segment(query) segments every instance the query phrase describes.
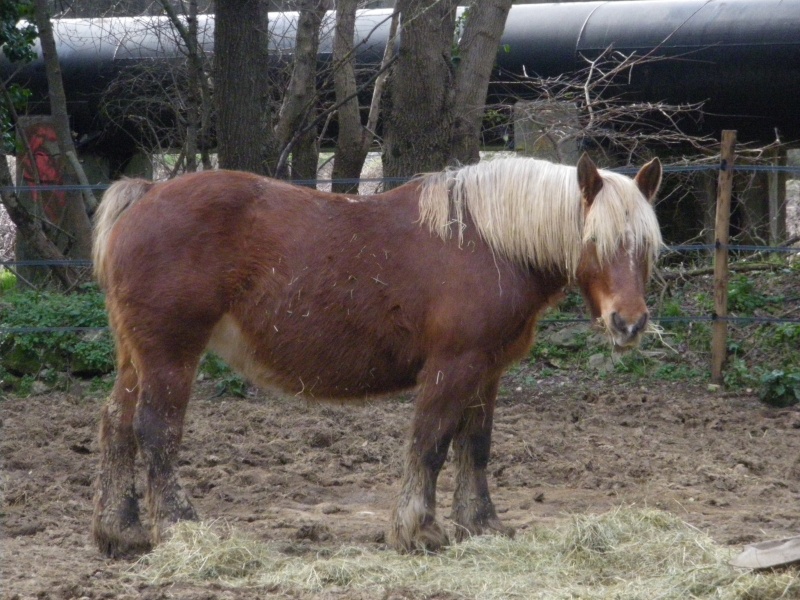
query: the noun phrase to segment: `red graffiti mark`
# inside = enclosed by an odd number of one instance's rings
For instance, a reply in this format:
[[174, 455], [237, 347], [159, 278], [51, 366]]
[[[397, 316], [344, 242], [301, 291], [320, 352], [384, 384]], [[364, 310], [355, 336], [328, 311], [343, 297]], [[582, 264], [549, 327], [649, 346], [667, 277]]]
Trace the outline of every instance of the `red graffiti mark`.
[[[60, 164], [56, 133], [52, 125], [45, 123], [36, 123], [28, 128], [26, 132], [30, 152], [25, 152], [21, 158], [21, 171], [24, 184], [29, 186], [46, 185], [63, 185], [62, 171]], [[67, 200], [65, 192], [60, 190], [46, 190], [40, 191], [34, 190], [31, 195], [34, 202], [40, 204], [43, 214], [51, 223], [59, 224], [63, 216]], [[36, 169], [32, 169], [31, 156], [35, 162]], [[38, 183], [35, 175], [38, 170]]]

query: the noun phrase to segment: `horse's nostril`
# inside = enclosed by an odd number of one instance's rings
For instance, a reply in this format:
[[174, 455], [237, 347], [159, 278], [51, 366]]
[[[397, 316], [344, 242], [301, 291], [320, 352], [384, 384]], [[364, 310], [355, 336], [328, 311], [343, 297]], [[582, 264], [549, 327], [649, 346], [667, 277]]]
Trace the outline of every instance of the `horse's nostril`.
[[635, 334], [641, 331], [643, 331], [647, 324], [648, 320], [648, 314], [644, 313], [637, 322], [633, 329], [632, 333]]
[[613, 312], [611, 315], [611, 322], [614, 329], [626, 335], [633, 336], [644, 330], [648, 320], [648, 314], [644, 313], [634, 324], [629, 325], [627, 321], [617, 312]]
[[623, 333], [627, 333], [627, 325], [624, 319], [617, 312], [613, 312], [611, 316], [611, 320], [614, 328]]

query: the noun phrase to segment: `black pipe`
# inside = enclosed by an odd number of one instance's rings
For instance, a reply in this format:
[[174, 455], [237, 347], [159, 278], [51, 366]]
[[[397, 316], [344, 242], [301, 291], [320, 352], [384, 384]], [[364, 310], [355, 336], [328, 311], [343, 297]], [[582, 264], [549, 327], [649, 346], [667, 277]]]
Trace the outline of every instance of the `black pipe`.
[[[633, 69], [630, 83], [623, 92], [632, 100], [656, 102], [663, 100], [673, 104], [705, 102], [706, 121], [701, 125], [702, 132], [711, 133], [724, 128], [739, 129], [740, 139], [754, 139], [765, 142], [774, 141], [776, 128], [784, 141], [800, 140], [800, 111], [796, 102], [800, 91], [800, 0], [653, 0], [618, 2], [591, 2], [514, 6], [502, 37], [508, 51], [498, 54], [498, 65], [504, 70], [503, 79], [524, 74], [551, 77], [585, 68], [608, 47], [627, 55], [671, 58]], [[524, 96], [524, 86], [517, 86], [517, 90]]]
[[[669, 58], [634, 68], [623, 94], [632, 101], [705, 102], [706, 115], [697, 132], [713, 134], [723, 128], [739, 129], [739, 139], [770, 142], [779, 134], [783, 142], [800, 140], [800, 110], [796, 107], [800, 92], [800, 0], [640, 0], [636, 1], [524, 5], [512, 6], [503, 36], [490, 96], [496, 101], [510, 102], [517, 97], [531, 97], [525, 76], [551, 77], [580, 70], [609, 47], [623, 54]], [[78, 135], [91, 140], [104, 130], [103, 146], [120, 150], [133, 144], [124, 133], [110, 131], [99, 108], [102, 91], [125, 68], [181, 59], [180, 47], [163, 17], [54, 20], [54, 25], [73, 125]], [[379, 63], [388, 35], [391, 10], [360, 11], [357, 22], [358, 64], [368, 69]], [[292, 52], [295, 13], [271, 14], [273, 54], [277, 61]], [[46, 113], [46, 85], [42, 60], [23, 67], [13, 80], [29, 86], [34, 92], [32, 109]], [[201, 45], [209, 53], [213, 53], [213, 16], [200, 18]], [[320, 60], [330, 60], [331, 34], [322, 36]], [[0, 77], [9, 78], [14, 67], [1, 58]]]

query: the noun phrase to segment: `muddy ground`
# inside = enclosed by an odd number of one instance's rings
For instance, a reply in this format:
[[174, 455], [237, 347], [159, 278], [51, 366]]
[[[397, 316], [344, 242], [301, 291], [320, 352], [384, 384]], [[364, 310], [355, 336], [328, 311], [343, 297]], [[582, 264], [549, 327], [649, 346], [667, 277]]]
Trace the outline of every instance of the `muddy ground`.
[[[800, 534], [800, 408], [778, 409], [763, 406], [754, 395], [729, 395], [682, 382], [637, 383], [559, 374], [539, 380], [533, 367], [523, 367], [505, 378], [495, 424], [491, 480], [494, 499], [505, 521], [522, 531], [536, 524], [547, 527], [571, 513], [597, 512], [632, 503], [665, 509], [710, 534], [718, 543], [734, 545]], [[203, 518], [221, 518], [261, 539], [281, 541], [289, 553], [313, 552], [321, 547], [356, 544], [380, 548], [401, 465], [401, 452], [412, 409], [410, 397], [379, 400], [359, 406], [340, 406], [254, 393], [245, 398], [215, 397], [210, 384], [197, 392], [190, 408], [179, 473]], [[148, 586], [127, 574], [132, 563], [101, 558], [89, 540], [92, 482], [97, 463], [96, 423], [102, 399], [76, 391], [72, 393], [0, 400], [0, 458], [3, 464], [2, 557], [0, 564], [0, 598], [156, 598], [205, 599], [271, 597], [299, 597], [288, 590], [231, 590], [212, 585]], [[452, 468], [448, 463], [440, 479], [439, 514], [446, 517], [453, 488]]]

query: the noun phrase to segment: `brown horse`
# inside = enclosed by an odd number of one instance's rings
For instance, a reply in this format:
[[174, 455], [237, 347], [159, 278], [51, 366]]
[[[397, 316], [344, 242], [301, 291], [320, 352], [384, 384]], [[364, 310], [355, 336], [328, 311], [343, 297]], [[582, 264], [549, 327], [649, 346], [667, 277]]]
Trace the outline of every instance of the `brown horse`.
[[[529, 351], [538, 314], [561, 297], [565, 286], [576, 283], [616, 347], [634, 346], [648, 321], [644, 286], [662, 242], [651, 202], [661, 180], [661, 166], [657, 159], [644, 166], [634, 179], [598, 169], [585, 155], [576, 168], [523, 158], [500, 159], [422, 177], [386, 193], [364, 197], [329, 194], [246, 173], [217, 171], [190, 174], [161, 183], [124, 179], [107, 190], [97, 216], [94, 251], [96, 276], [107, 291], [107, 307], [116, 342], [118, 372], [114, 390], [102, 413], [100, 429], [101, 460], [94, 504], [93, 535], [101, 550], [113, 556], [144, 550], [158, 541], [165, 525], [197, 516], [177, 478], [175, 465], [192, 384], [203, 353], [210, 348], [255, 383], [317, 398], [354, 399], [418, 388], [403, 477], [387, 538], [399, 550], [437, 549], [449, 540], [435, 516], [436, 481], [452, 442], [457, 475], [452, 514], [456, 538], [489, 532], [514, 533], [497, 518], [486, 477], [498, 380], [506, 368]], [[134, 460], [138, 449], [146, 469], [150, 535], [141, 524], [135, 488]]]

